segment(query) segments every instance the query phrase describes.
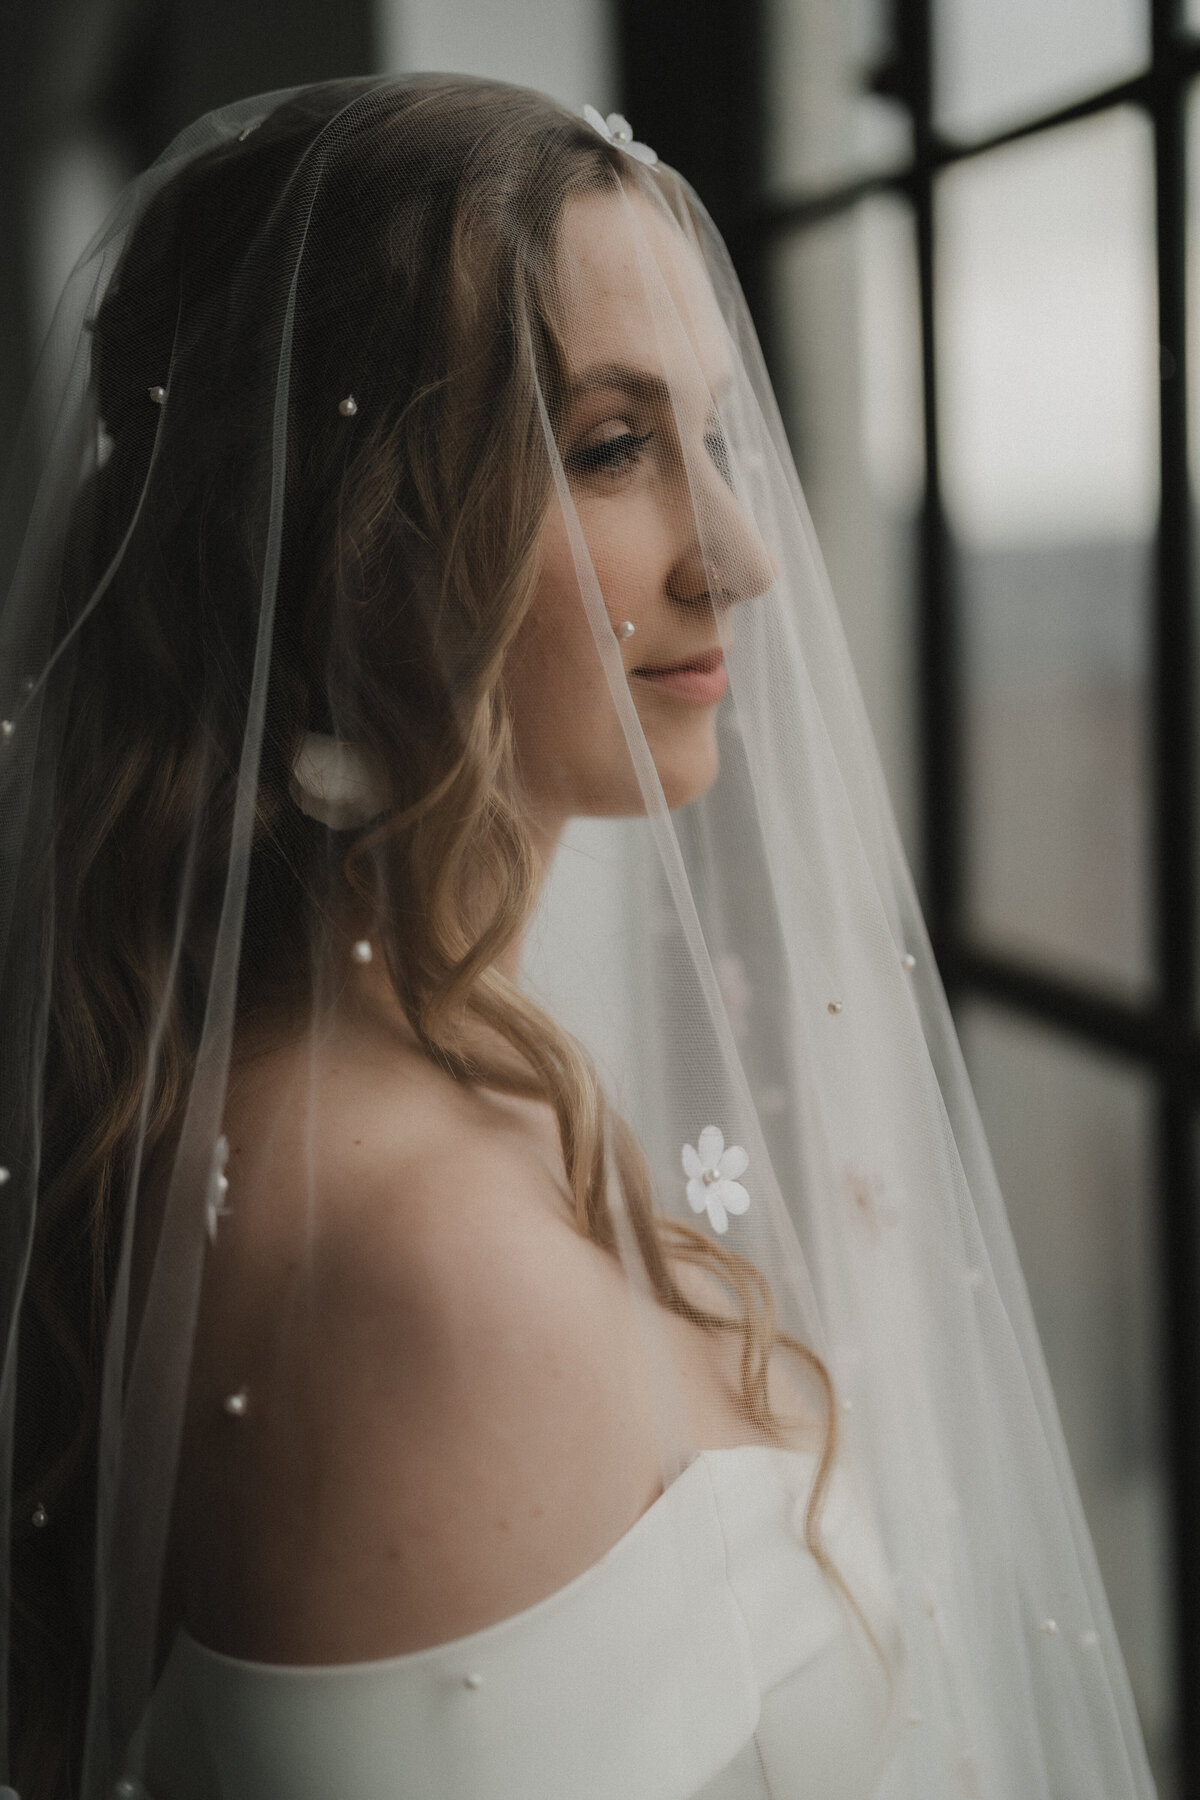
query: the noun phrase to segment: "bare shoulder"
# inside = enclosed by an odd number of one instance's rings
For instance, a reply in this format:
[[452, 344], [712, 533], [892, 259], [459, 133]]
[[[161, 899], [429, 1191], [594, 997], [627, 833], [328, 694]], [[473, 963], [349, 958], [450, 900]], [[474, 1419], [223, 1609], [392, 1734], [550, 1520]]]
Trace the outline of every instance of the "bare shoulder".
[[700, 1329], [682, 1318], [673, 1319], [669, 1327], [696, 1443], [712, 1446], [753, 1441], [819, 1452], [827, 1432], [827, 1403], [818, 1360], [780, 1334], [768, 1356], [765, 1388], [772, 1422], [751, 1415], [744, 1396], [743, 1363], [746, 1340], [743, 1311], [734, 1286], [715, 1261], [701, 1262], [675, 1257], [670, 1262], [673, 1278], [686, 1303], [707, 1319], [721, 1321], [719, 1326]]
[[[418, 1054], [377, 1059], [363, 1046], [333, 1042], [258, 1060], [235, 1082], [225, 1126], [231, 1147], [229, 1205], [206, 1269], [175, 1544], [176, 1586], [195, 1635], [233, 1653], [287, 1661], [339, 1661], [388, 1655], [459, 1635], [521, 1609], [592, 1564], [632, 1523], [657, 1492], [657, 1461], [647, 1399], [640, 1392], [628, 1293], [617, 1262], [574, 1229], [549, 1109], [461, 1088]], [[245, 1409], [230, 1416], [223, 1400], [244, 1392]]]

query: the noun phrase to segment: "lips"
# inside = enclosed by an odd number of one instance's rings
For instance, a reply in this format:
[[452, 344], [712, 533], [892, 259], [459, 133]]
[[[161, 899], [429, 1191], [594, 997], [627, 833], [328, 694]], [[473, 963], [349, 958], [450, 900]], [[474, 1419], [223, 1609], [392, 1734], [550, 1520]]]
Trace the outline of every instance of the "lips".
[[726, 692], [727, 682], [723, 649], [718, 647], [674, 663], [638, 667], [631, 672], [634, 676], [693, 704], [710, 705], [717, 703]]

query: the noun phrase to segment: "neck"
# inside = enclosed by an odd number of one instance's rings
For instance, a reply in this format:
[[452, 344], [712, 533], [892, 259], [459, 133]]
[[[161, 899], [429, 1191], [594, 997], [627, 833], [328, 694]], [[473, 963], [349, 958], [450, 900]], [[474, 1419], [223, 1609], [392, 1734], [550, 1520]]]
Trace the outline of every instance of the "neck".
[[[341, 924], [347, 962], [352, 971], [354, 990], [365, 1000], [369, 998], [369, 1003], [386, 1005], [388, 1011], [400, 1012], [379, 947], [377, 926], [360, 903], [352, 901], [343, 909]], [[535, 867], [535, 907], [541, 895], [567, 820], [566, 816], [538, 816], [525, 820], [533, 850]], [[512, 983], [518, 980], [527, 928], [514, 938], [496, 959], [495, 965]], [[370, 945], [374, 953], [368, 963], [359, 963], [354, 956], [354, 946], [362, 941]]]
[[[526, 823], [535, 858], [536, 873], [535, 877], [536, 905], [543, 893], [547, 877], [567, 822], [567, 816], [556, 815], [527, 817]], [[527, 927], [520, 936], [514, 940], [497, 960], [496, 965], [504, 975], [514, 982], [518, 980]]]

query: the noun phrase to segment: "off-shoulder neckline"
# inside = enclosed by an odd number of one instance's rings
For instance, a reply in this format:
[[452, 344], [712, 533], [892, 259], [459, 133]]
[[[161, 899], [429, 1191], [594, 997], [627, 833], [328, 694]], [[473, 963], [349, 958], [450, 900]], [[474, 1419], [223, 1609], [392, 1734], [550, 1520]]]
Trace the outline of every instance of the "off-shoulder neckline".
[[817, 1452], [757, 1444], [745, 1444], [702, 1449], [636, 1520], [596, 1561], [547, 1595], [525, 1607], [471, 1633], [391, 1656], [328, 1664], [308, 1663], [279, 1663], [236, 1656], [212, 1648], [195, 1638], [182, 1623], [177, 1629], [174, 1649], [215, 1670], [265, 1678], [346, 1677], [367, 1672], [413, 1669], [483, 1647], [495, 1637], [551, 1612], [574, 1599], [636, 1540], [652, 1529], [670, 1506], [678, 1504], [688, 1485], [694, 1484], [700, 1472], [741, 1460], [773, 1461], [806, 1468], [806, 1484], [820, 1458]]

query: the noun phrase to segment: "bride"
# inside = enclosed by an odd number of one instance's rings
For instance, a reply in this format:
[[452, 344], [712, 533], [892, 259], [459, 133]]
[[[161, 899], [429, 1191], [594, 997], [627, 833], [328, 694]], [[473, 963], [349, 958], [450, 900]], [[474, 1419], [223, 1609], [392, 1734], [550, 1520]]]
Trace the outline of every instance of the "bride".
[[14, 1452], [9, 1774], [25, 1800], [120, 1793], [160, 1800], [692, 1800], [1147, 1796], [1153, 1790], [1001, 1210], [807, 517], [734, 277], [700, 202], [625, 126], [493, 83], [421, 77], [333, 84], [247, 103], [200, 121], [130, 193], [74, 274], [49, 351], [34, 427], [55, 422], [38, 500], [15, 519], [1, 640], [5, 1018], [4, 1387]]

